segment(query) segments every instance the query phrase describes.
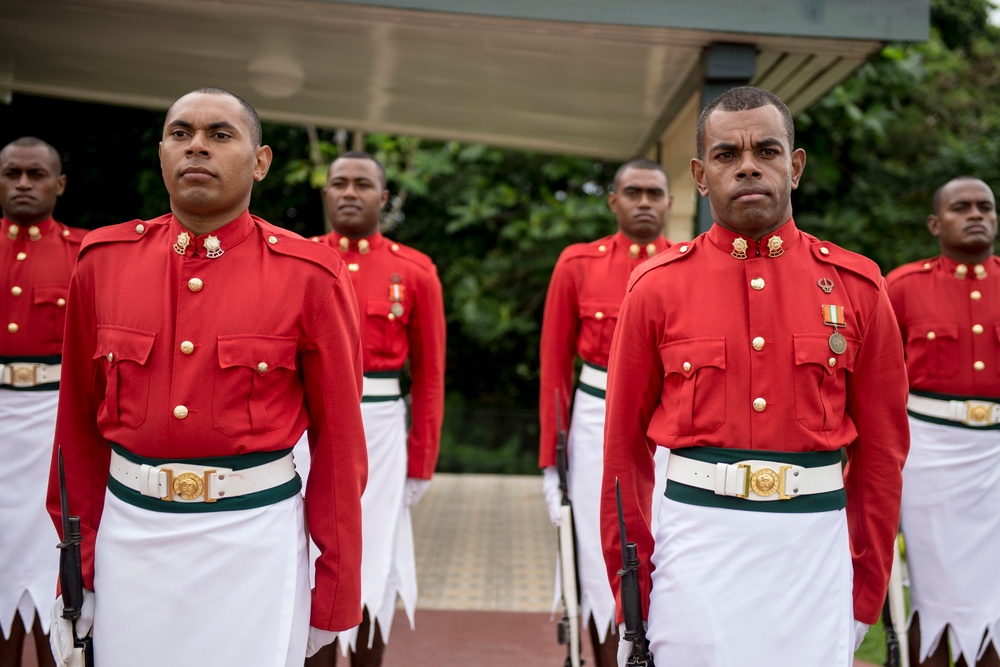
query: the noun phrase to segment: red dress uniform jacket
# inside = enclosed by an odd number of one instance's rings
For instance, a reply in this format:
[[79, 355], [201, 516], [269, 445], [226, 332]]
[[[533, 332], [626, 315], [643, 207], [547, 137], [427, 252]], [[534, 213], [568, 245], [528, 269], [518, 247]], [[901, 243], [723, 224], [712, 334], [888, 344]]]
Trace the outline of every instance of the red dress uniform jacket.
[[[782, 238], [781, 256], [769, 257], [770, 235], [757, 243], [747, 238], [746, 259], [733, 258], [735, 234], [716, 225], [690, 243], [676, 245], [635, 272], [630, 281], [611, 352], [605, 437], [605, 465], [602, 495], [602, 538], [610, 580], [616, 581], [621, 556], [613, 481], [620, 479], [629, 538], [637, 540], [645, 615], [648, 607], [652, 545], [648, 514], [654, 478], [654, 447], [678, 448], [704, 446], [798, 452], [848, 449], [845, 476], [848, 521], [854, 567], [854, 612], [858, 621], [875, 623], [884, 602], [898, 524], [902, 467], [910, 444], [906, 412], [907, 388], [900, 335], [878, 267], [869, 260], [800, 232], [791, 220], [771, 235]], [[846, 351], [835, 355], [828, 342], [834, 328], [825, 325], [822, 305], [842, 305]]]
[[1000, 259], [993, 255], [980, 265], [968, 266], [940, 255], [933, 259], [906, 264], [890, 272], [887, 278], [887, 287], [905, 345], [906, 362], [910, 386], [914, 390], [957, 396], [1000, 399]]
[[3, 281], [3, 297], [0, 301], [0, 321], [4, 325], [0, 335], [0, 357], [41, 357], [61, 355], [70, 278], [83, 238], [87, 230], [69, 227], [50, 218], [35, 225], [21, 227], [2, 217], [0, 221], [0, 275]]
[[381, 233], [355, 240], [333, 232], [315, 240], [337, 249], [346, 265], [356, 294], [360, 312], [364, 372], [400, 371], [408, 358], [411, 380], [411, 424], [408, 436], [408, 478], [431, 479], [438, 457], [444, 406], [444, 385], [446, 328], [441, 284], [434, 264], [427, 255], [384, 237]]
[[540, 430], [539, 467], [556, 466], [556, 446], [557, 442], [555, 392], [560, 392], [559, 419], [564, 429], [569, 425], [569, 404], [573, 395], [574, 360], [578, 356], [595, 366], [607, 368], [612, 339], [629, 276], [638, 265], [670, 246], [670, 242], [664, 237], [645, 245], [636, 244], [619, 232], [613, 235], [588, 243], [573, 244], [562, 252], [553, 271], [546, 298], [540, 342], [540, 393], [539, 404]]
[[[211, 234], [221, 242], [222, 255], [209, 259], [204, 244], [209, 235], [193, 237], [181, 255], [175, 248], [184, 229], [172, 215], [99, 229], [87, 236], [70, 289], [68, 319], [56, 437], [65, 457], [70, 511], [82, 517], [84, 586], [93, 589], [94, 544], [103, 508], [112, 441], [141, 456], [162, 459], [235, 455], [291, 448], [308, 425], [312, 456], [310, 492], [304, 505], [311, 536], [320, 548], [310, 623], [321, 629], [342, 630], [360, 623], [361, 497], [367, 477], [367, 457], [360, 412], [361, 358], [356, 302], [342, 261], [330, 250], [246, 213]], [[59, 526], [59, 482], [53, 474], [49, 487], [48, 508]]]

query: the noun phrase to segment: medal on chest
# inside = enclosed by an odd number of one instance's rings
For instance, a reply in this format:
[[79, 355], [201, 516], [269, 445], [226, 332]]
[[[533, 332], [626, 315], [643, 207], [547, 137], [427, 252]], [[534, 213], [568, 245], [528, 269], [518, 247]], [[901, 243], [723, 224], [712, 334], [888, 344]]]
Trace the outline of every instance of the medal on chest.
[[391, 314], [397, 317], [403, 316], [404, 311], [403, 302], [405, 295], [405, 287], [401, 282], [401, 276], [395, 273], [390, 276], [389, 295], [389, 299], [392, 303], [390, 310]]
[[823, 304], [821, 307], [824, 319], [824, 324], [834, 328], [834, 333], [829, 337], [828, 342], [830, 348], [834, 353], [839, 355], [844, 353], [847, 348], [847, 342], [845, 338], [838, 330], [839, 327], [846, 327], [846, 324], [843, 307], [838, 305]]

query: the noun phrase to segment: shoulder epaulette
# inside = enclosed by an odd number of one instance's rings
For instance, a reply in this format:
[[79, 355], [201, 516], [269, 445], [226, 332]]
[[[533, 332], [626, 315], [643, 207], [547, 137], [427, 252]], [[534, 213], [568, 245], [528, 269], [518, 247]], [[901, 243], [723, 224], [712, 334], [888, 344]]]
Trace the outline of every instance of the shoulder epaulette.
[[146, 238], [151, 227], [165, 223], [169, 216], [168, 214], [151, 220], [145, 221], [138, 219], [123, 223], [101, 227], [88, 233], [84, 236], [80, 250], [81, 254], [90, 248], [99, 245], [113, 243], [136, 242]]
[[[274, 225], [256, 216], [252, 216], [253, 220], [260, 228], [268, 249], [279, 254], [299, 258], [321, 267], [334, 276], [338, 276], [343, 261], [337, 252], [327, 244], [313, 240], [307, 239], [291, 231]], [[273, 237], [275, 242], [270, 242]]]
[[397, 242], [385, 238], [385, 242], [390, 253], [407, 260], [418, 266], [422, 270], [436, 274], [437, 269], [433, 261], [429, 256], [422, 252], [413, 248]]
[[581, 258], [589, 258], [605, 256], [610, 249], [613, 243], [613, 235], [590, 242], [572, 244], [563, 249], [559, 257], [559, 261], [563, 262]]
[[61, 223], [58, 223], [60, 227], [60, 236], [67, 242], [76, 245], [82, 244], [84, 237], [91, 231], [86, 229], [67, 226]]
[[834, 244], [816, 239], [807, 239], [810, 243], [810, 250], [815, 258], [824, 263], [848, 270], [867, 279], [875, 285], [880, 286], [882, 282], [881, 270], [875, 262], [868, 258], [840, 247]]
[[677, 242], [645, 262], [632, 272], [626, 291], [630, 291], [641, 278], [650, 272], [659, 268], [685, 259], [696, 253], [700, 245], [699, 240], [700, 236], [693, 240], [685, 242]]
[[887, 283], [895, 282], [907, 276], [915, 274], [930, 272], [934, 266], [935, 262], [933, 259], [925, 259], [905, 264], [894, 269], [887, 274], [886, 279]]

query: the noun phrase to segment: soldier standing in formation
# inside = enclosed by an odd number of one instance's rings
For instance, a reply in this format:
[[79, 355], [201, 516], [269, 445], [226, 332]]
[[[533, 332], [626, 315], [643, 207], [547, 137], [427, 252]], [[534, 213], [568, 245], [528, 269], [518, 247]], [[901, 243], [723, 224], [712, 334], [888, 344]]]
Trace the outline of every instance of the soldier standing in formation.
[[887, 276], [888, 289], [903, 337], [910, 388], [908, 407], [912, 447], [905, 467], [901, 516], [911, 583], [913, 619], [909, 636], [911, 665], [949, 666], [949, 653], [960, 664], [996, 667], [1000, 662], [997, 651], [1000, 628], [1000, 580], [996, 563], [1000, 545], [1000, 346], [1000, 260], [992, 253], [998, 225], [994, 194], [984, 182], [972, 177], [958, 177], [937, 189], [927, 227], [939, 241], [941, 256], [898, 267]]
[[0, 276], [3, 282], [0, 309], [4, 329], [0, 333], [0, 531], [4, 547], [0, 552], [0, 665], [20, 665], [26, 631], [33, 631], [40, 666], [54, 665], [48, 642], [50, 600], [58, 569], [58, 552], [53, 548], [58, 539], [44, 507], [58, 395], [63, 333], [70, 278], [85, 230], [68, 227], [52, 218], [54, 207], [66, 184], [58, 152], [50, 145], [33, 137], [21, 137], [0, 150], [0, 235]]
[[[618, 641], [611, 641], [616, 599], [607, 579], [600, 547], [600, 489], [603, 461], [606, 378], [611, 341], [630, 273], [643, 262], [666, 249], [671, 244], [662, 235], [672, 202], [667, 177], [660, 164], [642, 158], [623, 164], [615, 173], [613, 191], [608, 194], [608, 204], [616, 219], [618, 232], [595, 241], [571, 245], [563, 251], [553, 271], [546, 299], [540, 344], [540, 445], [539, 464], [543, 471], [543, 487], [552, 523], [558, 526], [561, 495], [556, 464], [557, 422], [568, 426], [568, 485], [578, 543], [577, 560], [582, 622], [588, 626], [598, 667], [610, 667], [614, 664]], [[584, 362], [575, 394], [573, 390], [574, 363], [578, 355]], [[569, 400], [573, 402], [571, 421]]]
[[[868, 625], [877, 621], [886, 593], [897, 527], [902, 465], [909, 445], [905, 412], [906, 380], [899, 332], [878, 267], [871, 261], [799, 231], [792, 218], [791, 191], [797, 187], [805, 162], [804, 150], [794, 148], [794, 125], [787, 107], [773, 94], [751, 86], [728, 90], [709, 104], [700, 116], [692, 172], [700, 194], [709, 197], [715, 225], [692, 242], [675, 245], [633, 274], [622, 308], [609, 362], [605, 464], [601, 509], [603, 545], [609, 579], [617, 583], [621, 554], [614, 483], [620, 479], [628, 537], [638, 543], [640, 588], [651, 649], [659, 666], [816, 665], [849, 667]], [[655, 534], [650, 529], [650, 496], [653, 491], [653, 453], [659, 446], [670, 449], [666, 489]], [[841, 452], [846, 448], [848, 464], [842, 475]]]
[[[335, 253], [248, 213], [252, 184], [265, 178], [272, 158], [253, 107], [221, 89], [201, 89], [178, 99], [168, 111], [158, 154], [172, 212], [159, 218], [101, 228], [86, 237], [70, 288], [62, 379], [55, 441], [65, 456], [70, 513], [81, 515], [85, 604], [78, 628], [83, 635], [93, 623], [95, 660], [102, 667], [165, 667], [191, 661], [223, 667], [274, 665], [301, 667], [307, 654], [360, 621], [361, 499], [367, 468], [360, 404], [361, 352], [356, 304], [344, 264]], [[290, 450], [307, 426], [312, 453], [311, 494], [303, 501]], [[73, 639], [57, 598], [53, 650], [65, 657]], [[310, 601], [306, 527], [321, 551]], [[47, 504], [57, 527], [61, 527], [58, 479], [53, 465]]]
[[[384, 167], [372, 155], [354, 150], [337, 158], [330, 166], [323, 194], [333, 232], [313, 240], [336, 249], [346, 265], [359, 305], [363, 353], [364, 387], [361, 406], [370, 464], [369, 483], [362, 499], [364, 556], [362, 560], [361, 585], [364, 619], [360, 627], [341, 633], [338, 639], [343, 653], [351, 652], [351, 664], [357, 667], [377, 667], [381, 664], [399, 596], [413, 628], [417, 595], [416, 568], [410, 511], [428, 488], [437, 460], [444, 406], [445, 320], [441, 286], [434, 263], [425, 254], [384, 237], [379, 231], [380, 213], [389, 198]], [[407, 406], [401, 395], [400, 374], [408, 360], [411, 380], [410, 430], [406, 426]], [[308, 661], [309, 667], [326, 667], [336, 662], [335, 647], [329, 646]], [[317, 488], [310, 482], [307, 497]]]

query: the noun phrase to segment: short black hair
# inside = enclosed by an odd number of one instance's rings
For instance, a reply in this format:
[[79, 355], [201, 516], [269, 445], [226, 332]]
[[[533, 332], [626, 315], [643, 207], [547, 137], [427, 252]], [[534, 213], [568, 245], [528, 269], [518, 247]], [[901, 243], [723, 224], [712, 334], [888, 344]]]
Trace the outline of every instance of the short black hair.
[[336, 157], [331, 163], [330, 168], [338, 160], [342, 158], [363, 159], [373, 162], [376, 166], [380, 175], [383, 190], [387, 187], [387, 178], [384, 166], [380, 161], [371, 154], [365, 151], [357, 150], [350, 150]]
[[628, 169], [652, 170], [659, 171], [664, 175], [669, 191], [669, 177], [661, 164], [647, 158], [635, 158], [624, 163], [615, 172], [612, 185], [615, 190], [617, 190], [618, 182], [624, 172]]
[[36, 137], [30, 136], [25, 136], [16, 139], [8, 143], [0, 152], [0, 160], [9, 147], [19, 147], [28, 148], [41, 146], [45, 148], [49, 151], [51, 158], [55, 164], [57, 175], [62, 175], [62, 164], [61, 157], [57, 150], [50, 144]]
[[932, 210], [933, 214], [938, 215], [944, 189], [953, 182], [968, 180], [981, 181], [979, 178], [969, 175], [960, 175], [949, 180], [937, 188], [934, 193], [932, 199]]
[[[226, 95], [231, 97], [238, 101], [242, 107], [244, 119], [250, 130], [250, 136], [255, 148], [261, 146], [263, 142], [263, 136], [261, 122], [258, 114], [254, 107], [241, 97], [231, 92], [221, 88], [215, 87], [203, 87], [190, 92], [180, 97], [185, 97], [191, 94]], [[173, 105], [173, 103], [167, 110], [168, 117]]]
[[794, 149], [795, 134], [794, 129], [794, 122], [790, 111], [781, 99], [769, 91], [753, 86], [739, 86], [728, 90], [724, 92], [710, 102], [702, 111], [698, 118], [696, 132], [697, 154], [699, 159], [704, 159], [704, 150], [705, 128], [709, 115], [717, 109], [730, 112], [751, 110], [769, 105], [776, 107], [782, 115], [785, 123], [789, 149]]

